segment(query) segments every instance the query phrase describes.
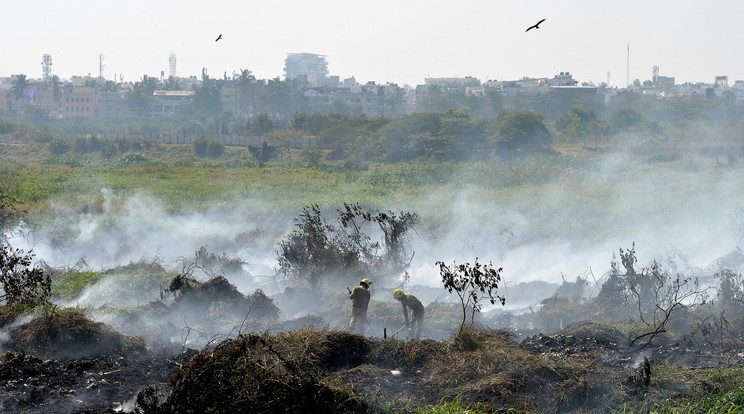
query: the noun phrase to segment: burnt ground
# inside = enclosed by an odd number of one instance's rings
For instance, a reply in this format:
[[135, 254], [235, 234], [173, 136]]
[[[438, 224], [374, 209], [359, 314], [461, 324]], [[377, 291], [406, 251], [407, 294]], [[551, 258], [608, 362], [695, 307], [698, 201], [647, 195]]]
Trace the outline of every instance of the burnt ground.
[[[0, 358], [0, 412], [39, 413], [96, 413], [131, 412], [136, 408], [146, 412], [201, 412], [214, 407], [219, 412], [282, 412], [300, 407], [326, 407], [329, 412], [393, 412], [460, 397], [466, 403], [480, 403], [486, 412], [514, 408], [537, 412], [599, 413], [626, 403], [639, 403], [649, 395], [680, 396], [692, 393], [695, 386], [659, 376], [668, 364], [697, 371], [708, 367], [743, 366], [740, 354], [696, 347], [672, 337], [641, 350], [627, 347], [621, 334], [604, 325], [586, 321], [549, 335], [541, 334], [518, 340], [508, 331], [467, 332], [448, 341], [414, 341], [370, 339], [349, 333], [305, 328], [273, 334], [241, 334], [212, 345], [199, 352], [174, 345], [124, 347], [118, 352], [107, 352], [72, 358], [48, 358], [20, 351], [7, 351]], [[642, 369], [645, 357], [651, 362], [651, 376], [645, 384]], [[134, 406], [138, 395], [146, 395], [147, 406]]]
[[120, 353], [82, 357], [71, 359], [49, 359], [43, 360], [32, 355], [9, 351], [3, 354], [0, 360], [0, 412], [35, 413], [102, 413], [126, 411], [132, 411], [137, 394], [144, 388], [151, 384], [168, 382], [183, 361], [187, 361], [196, 351], [181, 352], [180, 348], [156, 351], [150, 350], [126, 354]]
[[[259, 326], [279, 328], [258, 333], [235, 332], [227, 339], [209, 339], [196, 351], [163, 338], [180, 335], [172, 324], [150, 324], [145, 337], [135, 335], [134, 329], [121, 332], [104, 323], [91, 321], [80, 309], [46, 310], [24, 324], [3, 323], [9, 332], [2, 345], [7, 351], [0, 358], [0, 412], [39, 413], [104, 413], [137, 411], [148, 413], [255, 412], [412, 412], [419, 406], [459, 398], [488, 412], [512, 409], [543, 413], [602, 413], [625, 406], [640, 407], [650, 399], [699, 397], [725, 392], [739, 380], [723, 369], [744, 367], [742, 335], [697, 337], [671, 332], [661, 334], [647, 347], [628, 347], [628, 337], [610, 324], [583, 321], [551, 333], [524, 337], [521, 332], [502, 330], [468, 330], [447, 340], [372, 339], [322, 327], [323, 318], [307, 315], [291, 322], [277, 320], [278, 309], [260, 290], [248, 297], [238, 293], [224, 279], [216, 278], [205, 284], [183, 279], [170, 300], [141, 306], [136, 313], [122, 313], [116, 326], [142, 327], [145, 321], [181, 317], [188, 311], [204, 317], [200, 324], [241, 321], [247, 314], [265, 318]], [[430, 308], [429, 331], [438, 336], [452, 325], [445, 305]], [[377, 303], [370, 311], [372, 320], [396, 327], [399, 308]], [[732, 319], [730, 331], [744, 324]], [[338, 305], [349, 308], [344, 300]]]
[[177, 369], [193, 355], [196, 351], [185, 351], [182, 346], [165, 345], [154, 348], [148, 348], [141, 337], [123, 335], [105, 324], [91, 320], [79, 309], [45, 310], [29, 321], [9, 328], [9, 338], [3, 342], [3, 347], [8, 350], [0, 356], [0, 412], [41, 413], [108, 412], [133, 408], [133, 400], [140, 390], [155, 382], [167, 382]]

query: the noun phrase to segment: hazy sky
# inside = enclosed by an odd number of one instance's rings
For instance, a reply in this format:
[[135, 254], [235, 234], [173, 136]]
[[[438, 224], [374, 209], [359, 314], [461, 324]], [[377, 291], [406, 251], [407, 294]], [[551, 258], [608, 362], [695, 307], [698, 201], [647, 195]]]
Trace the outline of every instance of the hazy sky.
[[[630, 44], [630, 79], [650, 80], [653, 65], [659, 65], [661, 75], [674, 76], [677, 82], [713, 82], [715, 75], [729, 75], [729, 82], [744, 78], [744, 55], [742, 51], [744, 2], [731, 0], [644, 0], [606, 1], [504, 0], [392, 0], [301, 0], [232, 1], [88, 0], [30, 0], [4, 2], [0, 9], [0, 76], [22, 73], [35, 79], [42, 76], [42, 54], [52, 54], [52, 73], [66, 79], [73, 75], [99, 75], [99, 54], [105, 55], [104, 77], [110, 80], [122, 73], [125, 81], [138, 81], [143, 75], [160, 76], [161, 70], [168, 74], [169, 55], [177, 54], [177, 76], [199, 75], [204, 67], [212, 78], [249, 68], [258, 78], [282, 77], [285, 54], [303, 52], [326, 55], [330, 74], [343, 78], [354, 76], [360, 82], [374, 81], [414, 85], [422, 83], [425, 77], [473, 76], [482, 79], [510, 80], [524, 77], [550, 77], [567, 70], [579, 81], [606, 82], [610, 71], [610, 85], [626, 85], [626, 52]], [[525, 33], [525, 28], [546, 17], [540, 29]], [[223, 40], [214, 41], [221, 32]]]

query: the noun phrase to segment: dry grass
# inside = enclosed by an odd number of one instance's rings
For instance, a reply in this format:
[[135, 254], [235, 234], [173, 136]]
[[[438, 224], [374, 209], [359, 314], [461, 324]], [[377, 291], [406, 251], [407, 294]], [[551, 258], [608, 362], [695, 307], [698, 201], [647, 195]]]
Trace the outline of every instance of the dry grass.
[[[363, 337], [344, 332], [301, 330], [242, 337], [219, 344], [212, 350], [206, 350], [178, 375], [174, 386], [186, 393], [184, 386], [198, 380], [209, 366], [209, 375], [233, 375], [218, 370], [245, 370], [263, 381], [289, 381], [299, 387], [310, 376], [319, 384], [333, 388], [345, 384], [355, 398], [388, 402], [392, 409], [403, 408], [411, 404], [436, 404], [443, 398], [461, 397], [463, 403], [479, 403], [494, 410], [512, 408], [545, 412], [558, 412], [560, 407], [571, 407], [577, 410], [594, 407], [606, 398], [604, 390], [608, 380], [600, 381], [601, 377], [610, 378], [592, 354], [577, 354], [560, 361], [537, 355], [523, 349], [504, 331], [481, 332], [467, 331], [447, 342], [425, 341], [369, 340]], [[278, 380], [275, 375], [285, 376]], [[249, 398], [259, 398], [258, 394]]]

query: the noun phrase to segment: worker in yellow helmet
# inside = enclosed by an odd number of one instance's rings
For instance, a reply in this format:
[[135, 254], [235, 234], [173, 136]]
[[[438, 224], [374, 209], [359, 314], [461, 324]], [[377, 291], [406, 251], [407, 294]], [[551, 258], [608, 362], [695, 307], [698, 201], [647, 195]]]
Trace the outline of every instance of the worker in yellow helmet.
[[350, 293], [350, 298], [352, 301], [352, 319], [350, 325], [350, 332], [357, 332], [363, 336], [365, 333], [365, 326], [367, 322], [367, 316], [366, 314], [371, 295], [369, 289], [372, 283], [365, 277], [360, 283], [360, 285], [355, 287]]
[[407, 309], [410, 308], [412, 312], [411, 319], [409, 330], [414, 330], [414, 339], [420, 339], [420, 337], [423, 325], [424, 313], [424, 307], [420, 301], [413, 295], [404, 293], [402, 289], [395, 289], [392, 296], [397, 300], [401, 302], [406, 325], [409, 324], [408, 312]]

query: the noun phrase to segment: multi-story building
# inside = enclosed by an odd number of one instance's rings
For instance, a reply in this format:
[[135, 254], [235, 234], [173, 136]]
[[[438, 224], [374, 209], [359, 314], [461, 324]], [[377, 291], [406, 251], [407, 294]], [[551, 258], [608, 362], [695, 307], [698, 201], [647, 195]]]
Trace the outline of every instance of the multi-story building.
[[100, 118], [122, 117], [133, 116], [137, 113], [131, 109], [127, 102], [127, 95], [130, 90], [120, 90], [112, 92], [99, 92], [98, 97], [98, 103], [97, 116]]
[[30, 105], [35, 105], [45, 109], [51, 117], [60, 117], [60, 102], [55, 100], [54, 85], [50, 80], [45, 82], [39, 82], [29, 86], [35, 99]]
[[579, 83], [571, 77], [573, 76], [568, 72], [560, 72], [559, 74], [554, 76], [555, 77], [547, 81], [550, 86], [575, 86]]
[[549, 89], [549, 82], [548, 78], [533, 78], [526, 77], [515, 81], [503, 81], [499, 83], [500, 91], [506, 97], [518, 96], [523, 97], [533, 97], [545, 94]]
[[153, 102], [151, 116], [169, 116], [178, 114], [181, 106], [189, 102], [194, 94], [194, 91], [172, 91], [156, 90], [153, 94]]
[[61, 114], [62, 118], [88, 117], [92, 117], [96, 116], [96, 111], [98, 107], [98, 95], [96, 89], [92, 87], [85, 87], [65, 86], [63, 90], [61, 98]]
[[326, 82], [326, 78], [328, 74], [327, 63], [323, 55], [307, 53], [290, 53], [285, 60], [285, 76], [287, 80], [301, 80], [307, 83], [310, 87], [324, 86]]

